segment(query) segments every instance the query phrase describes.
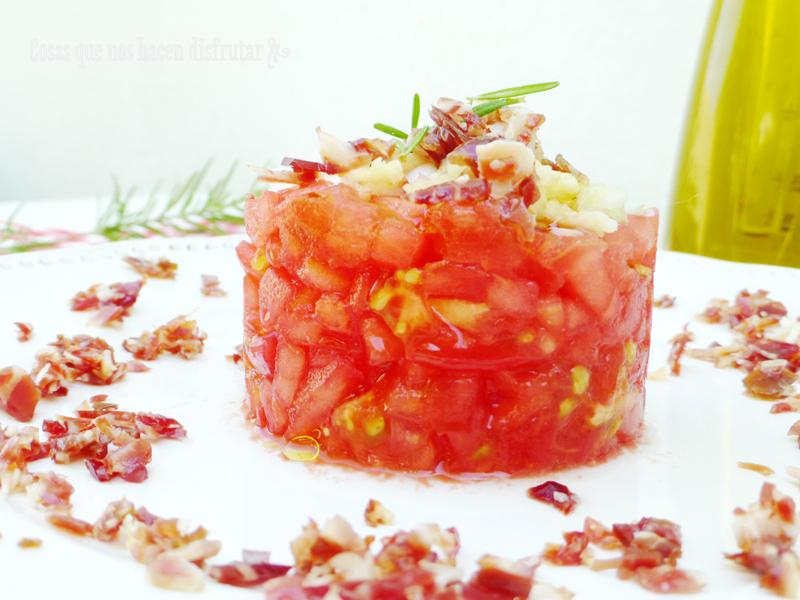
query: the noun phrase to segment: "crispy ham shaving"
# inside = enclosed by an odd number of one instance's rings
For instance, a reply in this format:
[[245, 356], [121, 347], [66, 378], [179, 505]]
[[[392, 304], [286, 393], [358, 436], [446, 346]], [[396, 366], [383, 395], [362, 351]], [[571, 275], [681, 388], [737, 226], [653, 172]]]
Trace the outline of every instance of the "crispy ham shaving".
[[668, 363], [671, 374], [676, 376], [680, 375], [681, 369], [681, 359], [686, 349], [687, 344], [694, 340], [694, 334], [688, 330], [688, 324], [685, 324], [682, 331], [672, 337], [669, 341], [671, 345], [668, 357]]
[[154, 360], [164, 353], [171, 353], [189, 361], [202, 353], [206, 334], [200, 330], [196, 322], [184, 316], [179, 316], [151, 332], [145, 331], [137, 338], [129, 338], [123, 342], [123, 347], [136, 358], [142, 360]]
[[122, 259], [138, 273], [143, 276], [158, 279], [174, 279], [177, 271], [178, 265], [168, 259], [162, 257], [156, 261], [152, 261], [131, 256], [127, 256]]
[[90, 322], [102, 326], [107, 326], [119, 323], [130, 314], [130, 310], [137, 300], [144, 282], [140, 280], [131, 282], [106, 285], [97, 284], [93, 285], [85, 291], [78, 292], [71, 300], [71, 310], [76, 311], [84, 311], [93, 310], [97, 312]]
[[227, 295], [224, 289], [221, 288], [219, 278], [214, 275], [203, 274], [201, 277], [201, 294], [208, 297], [223, 297]]
[[25, 322], [15, 322], [14, 324], [17, 329], [17, 340], [23, 343], [28, 341], [31, 339], [33, 332], [33, 328], [32, 324]]
[[59, 335], [56, 341], [39, 351], [36, 356], [36, 363], [31, 374], [34, 381], [45, 397], [66, 395], [67, 391], [66, 382], [78, 382], [94, 385], [109, 385], [123, 378], [127, 370], [125, 364], [116, 363], [114, 351], [105, 340], [81, 334], [71, 338]]
[[745, 509], [735, 508], [733, 527], [739, 552], [726, 554], [726, 558], [757, 575], [761, 586], [779, 595], [789, 598], [797, 598], [800, 593], [800, 559], [793, 548], [799, 532], [795, 503], [791, 498], [777, 491], [773, 483], [764, 483], [761, 489], [759, 500]]
[[[619, 578], [632, 580], [645, 589], [659, 593], [694, 593], [700, 591], [703, 585], [698, 576], [679, 568], [677, 564], [682, 552], [680, 527], [669, 520], [644, 517], [635, 523], [614, 524], [610, 530], [594, 519], [586, 518], [583, 531], [574, 531], [563, 534], [564, 544], [547, 544], [543, 553], [543, 559], [552, 564], [562, 566], [588, 566], [594, 570], [615, 569]], [[606, 550], [621, 550], [622, 554], [608, 559], [596, 559], [590, 544]]]

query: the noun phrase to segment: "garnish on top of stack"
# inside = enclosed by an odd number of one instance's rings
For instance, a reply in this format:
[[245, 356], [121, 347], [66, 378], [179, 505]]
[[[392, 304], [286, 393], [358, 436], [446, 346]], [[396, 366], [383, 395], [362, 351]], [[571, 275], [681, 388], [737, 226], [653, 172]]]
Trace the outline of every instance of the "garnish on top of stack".
[[415, 93], [412, 108], [411, 127], [409, 131], [378, 122], [373, 127], [394, 139], [362, 138], [349, 143], [317, 128], [322, 163], [286, 157], [282, 164], [292, 170], [259, 169], [262, 181], [306, 185], [322, 180], [341, 181], [368, 195], [405, 195], [420, 203], [427, 204], [444, 200], [499, 198], [513, 195], [523, 199], [530, 213], [537, 221], [582, 229], [600, 234], [614, 232], [626, 218], [624, 193], [592, 182], [559, 154], [552, 160], [545, 157], [536, 133], [546, 119], [523, 104], [527, 95], [555, 88], [559, 82], [546, 82], [504, 89], [469, 97], [466, 102], [442, 97], [430, 110], [431, 125], [420, 125], [420, 97]]

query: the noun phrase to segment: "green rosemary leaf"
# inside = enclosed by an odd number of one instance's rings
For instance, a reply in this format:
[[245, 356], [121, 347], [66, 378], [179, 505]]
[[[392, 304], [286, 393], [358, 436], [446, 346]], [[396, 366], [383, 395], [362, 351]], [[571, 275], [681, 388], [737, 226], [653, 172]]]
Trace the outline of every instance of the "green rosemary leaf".
[[405, 140], [409, 135], [400, 130], [384, 123], [376, 122], [374, 124], [374, 128], [380, 131], [393, 137]]
[[[204, 234], [217, 235], [228, 233], [219, 223], [243, 224], [245, 195], [235, 196], [230, 193], [229, 186], [238, 164], [233, 163], [224, 176], [212, 185], [205, 195], [199, 191], [212, 164], [209, 160], [201, 169], [191, 174], [186, 180], [176, 187], [166, 199], [159, 198], [156, 186], [140, 209], [133, 210], [131, 201], [135, 188], [124, 193], [118, 181], [114, 180], [114, 191], [108, 204], [102, 212], [95, 227], [96, 232], [111, 240], [142, 238], [152, 235], [163, 236], [176, 232], [183, 234]], [[255, 184], [249, 189], [256, 190]]]
[[480, 117], [485, 116], [505, 106], [522, 102], [523, 100], [519, 98], [504, 98], [486, 102], [476, 105], [472, 108], [473, 112]]
[[518, 97], [549, 90], [558, 86], [560, 82], [555, 81], [532, 84], [502, 89], [477, 95], [478, 96], [468, 97], [469, 101], [484, 100], [495, 100]]
[[420, 97], [418, 93], [415, 93], [413, 100], [412, 109], [411, 130], [415, 129], [418, 127], [420, 112]]
[[399, 152], [399, 156], [403, 156], [408, 154], [412, 152], [421, 142], [424, 138], [428, 131], [429, 126], [425, 126], [417, 131], [411, 139]]

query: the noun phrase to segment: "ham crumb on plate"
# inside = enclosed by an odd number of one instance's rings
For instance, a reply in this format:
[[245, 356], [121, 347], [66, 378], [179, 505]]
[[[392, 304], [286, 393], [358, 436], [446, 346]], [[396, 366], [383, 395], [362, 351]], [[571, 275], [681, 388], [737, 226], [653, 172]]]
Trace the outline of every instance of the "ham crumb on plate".
[[143, 276], [159, 279], [174, 279], [178, 266], [177, 264], [165, 258], [160, 258], [156, 261], [152, 261], [131, 256], [127, 256], [123, 260], [138, 273]]

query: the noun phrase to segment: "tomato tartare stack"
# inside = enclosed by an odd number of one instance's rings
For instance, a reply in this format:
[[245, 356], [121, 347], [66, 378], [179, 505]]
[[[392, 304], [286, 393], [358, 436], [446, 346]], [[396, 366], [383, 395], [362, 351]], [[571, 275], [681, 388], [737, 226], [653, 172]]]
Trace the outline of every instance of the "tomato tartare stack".
[[245, 219], [249, 238], [236, 249], [244, 269], [244, 358], [249, 413], [258, 426], [287, 441], [301, 437], [317, 441], [325, 457], [386, 469], [449, 473], [531, 473], [599, 462], [635, 440], [642, 426], [658, 219], [655, 209], [628, 210], [620, 193], [591, 182], [559, 155], [553, 161], [544, 156], [536, 134], [545, 118], [514, 100], [478, 104], [441, 98], [430, 110], [431, 126], [414, 128], [407, 134], [390, 128], [396, 139], [368, 138], [346, 142], [318, 129], [321, 161], [284, 159], [285, 170], [264, 170], [261, 179], [282, 184], [279, 190], [262, 192], [247, 199]]

